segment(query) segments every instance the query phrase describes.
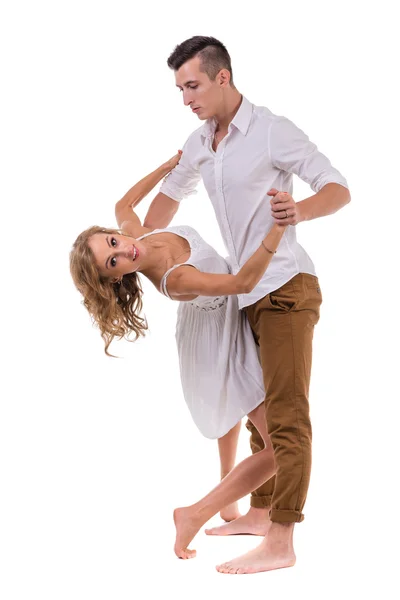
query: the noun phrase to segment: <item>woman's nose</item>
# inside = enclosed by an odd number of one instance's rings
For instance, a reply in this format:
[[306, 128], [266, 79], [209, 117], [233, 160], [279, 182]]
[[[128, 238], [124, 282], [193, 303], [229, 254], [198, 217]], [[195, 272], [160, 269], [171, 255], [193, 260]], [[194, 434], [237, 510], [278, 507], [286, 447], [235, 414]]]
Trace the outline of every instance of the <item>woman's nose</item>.
[[125, 248], [120, 248], [117, 254], [118, 255], [123, 258], [128, 258], [129, 256], [129, 248], [127, 247]]

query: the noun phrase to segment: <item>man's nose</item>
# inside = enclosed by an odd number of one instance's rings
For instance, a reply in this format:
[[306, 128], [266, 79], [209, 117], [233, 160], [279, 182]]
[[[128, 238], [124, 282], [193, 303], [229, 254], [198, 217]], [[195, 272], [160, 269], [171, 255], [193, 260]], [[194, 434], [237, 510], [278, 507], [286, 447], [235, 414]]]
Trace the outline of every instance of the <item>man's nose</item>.
[[190, 94], [189, 93], [184, 91], [183, 93], [183, 97], [184, 105], [186, 106], [190, 105], [193, 101]]

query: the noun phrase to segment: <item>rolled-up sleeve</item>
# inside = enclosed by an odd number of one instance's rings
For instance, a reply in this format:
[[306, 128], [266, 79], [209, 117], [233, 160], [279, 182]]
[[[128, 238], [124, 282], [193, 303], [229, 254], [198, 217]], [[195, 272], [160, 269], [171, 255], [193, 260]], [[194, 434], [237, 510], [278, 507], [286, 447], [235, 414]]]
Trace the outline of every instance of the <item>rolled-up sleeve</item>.
[[174, 200], [179, 202], [190, 195], [197, 193], [196, 189], [201, 177], [199, 169], [195, 166], [193, 156], [194, 154], [190, 137], [185, 144], [182, 150], [182, 156], [179, 163], [164, 179], [159, 191]]
[[347, 182], [340, 172], [332, 166], [328, 158], [318, 150], [317, 146], [309, 140], [308, 136], [293, 123], [288, 119], [284, 117], [278, 117], [271, 125], [269, 140], [269, 145], [271, 162], [273, 166], [287, 172], [293, 173], [309, 184], [313, 191], [316, 193], [328, 183], [336, 183], [348, 188]]

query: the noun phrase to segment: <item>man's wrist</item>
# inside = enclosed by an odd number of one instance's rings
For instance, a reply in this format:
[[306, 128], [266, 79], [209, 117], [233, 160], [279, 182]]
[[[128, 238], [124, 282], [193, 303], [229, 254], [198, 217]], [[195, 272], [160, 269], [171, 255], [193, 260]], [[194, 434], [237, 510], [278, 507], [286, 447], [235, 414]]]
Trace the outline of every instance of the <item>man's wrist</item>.
[[298, 219], [298, 223], [309, 220], [309, 216], [307, 213], [306, 204], [305, 206], [304, 201], [298, 201], [296, 204]]

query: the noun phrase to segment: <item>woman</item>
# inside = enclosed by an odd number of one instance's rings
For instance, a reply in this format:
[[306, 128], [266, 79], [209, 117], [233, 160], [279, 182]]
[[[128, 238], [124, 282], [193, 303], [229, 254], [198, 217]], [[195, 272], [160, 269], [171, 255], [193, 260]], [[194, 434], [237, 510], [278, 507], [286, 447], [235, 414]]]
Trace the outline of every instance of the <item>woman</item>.
[[[219, 439], [222, 478], [233, 468], [241, 417], [247, 415], [263, 436], [265, 427], [263, 409], [264, 392], [262, 374], [252, 332], [244, 314], [238, 310], [237, 294], [250, 292], [262, 277], [285, 231], [285, 227], [274, 225], [255, 252], [234, 276], [225, 260], [190, 227], [182, 226], [154, 230], [143, 227], [133, 208], [179, 163], [181, 152], [179, 153], [132, 187], [116, 205], [115, 212], [119, 230], [93, 227], [78, 235], [70, 255], [70, 268], [75, 285], [84, 297], [84, 305], [99, 326], [105, 345], [106, 354], [113, 338], [128, 337], [132, 332], [137, 340], [147, 330], [147, 323], [140, 314], [142, 307], [142, 290], [138, 276], [139, 272], [148, 278], [162, 294], [179, 302], [176, 336], [184, 396], [196, 425], [206, 437]], [[236, 503], [221, 511], [222, 519], [231, 520], [238, 516]]]

